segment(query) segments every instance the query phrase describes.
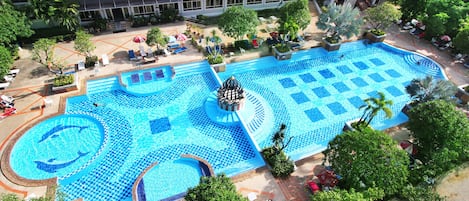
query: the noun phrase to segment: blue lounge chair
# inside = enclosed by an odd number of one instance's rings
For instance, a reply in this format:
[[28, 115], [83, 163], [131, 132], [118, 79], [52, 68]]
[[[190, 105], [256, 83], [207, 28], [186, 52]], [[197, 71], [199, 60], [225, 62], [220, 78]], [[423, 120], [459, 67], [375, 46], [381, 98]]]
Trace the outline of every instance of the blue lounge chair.
[[153, 79], [152, 74], [151, 76], [151, 72], [144, 72], [143, 75], [145, 81], [149, 81]]
[[181, 48], [174, 50], [174, 52], [172, 53], [176, 54], [184, 52], [186, 49], [187, 51], [187, 47], [181, 47]]
[[133, 74], [132, 73], [131, 78], [132, 83], [139, 83], [140, 81], [140, 79], [139, 74]]
[[129, 59], [130, 60], [137, 60], [137, 56], [136, 58], [134, 50], [130, 50], [128, 51]]
[[160, 69], [155, 71], [156, 75], [156, 78], [164, 78], [164, 75], [163, 70]]

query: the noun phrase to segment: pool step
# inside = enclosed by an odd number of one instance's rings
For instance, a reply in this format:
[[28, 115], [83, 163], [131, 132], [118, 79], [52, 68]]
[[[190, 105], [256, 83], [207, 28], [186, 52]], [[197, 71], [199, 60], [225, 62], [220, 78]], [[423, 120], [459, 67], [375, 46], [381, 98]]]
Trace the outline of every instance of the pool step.
[[265, 113], [264, 109], [262, 105], [259, 101], [258, 99], [257, 99], [253, 96], [248, 95], [247, 97], [249, 101], [251, 101], [255, 106], [255, 117], [249, 122], [247, 126], [249, 130], [253, 133], [260, 127], [261, 127], [264, 121]]
[[120, 86], [119, 81], [117, 76], [112, 76], [114, 77], [105, 78], [97, 80], [92, 80], [87, 82], [87, 94], [93, 94], [103, 92], [107, 92], [120, 89]]
[[428, 75], [434, 76], [438, 76], [440, 73], [440, 68], [432, 61], [426, 58], [416, 54], [408, 54], [404, 56], [404, 60], [410, 65], [414, 67], [417, 71], [424, 73]]
[[210, 67], [207, 61], [205, 59], [204, 61], [191, 63], [173, 66], [176, 73], [176, 78], [179, 77], [187, 76], [201, 73], [210, 72]]
[[227, 70], [232, 74], [242, 73], [245, 72], [257, 70], [268, 67], [270, 67], [276, 64], [276, 61], [274, 57], [261, 57], [261, 58], [254, 60], [245, 61], [233, 63], [227, 65]]

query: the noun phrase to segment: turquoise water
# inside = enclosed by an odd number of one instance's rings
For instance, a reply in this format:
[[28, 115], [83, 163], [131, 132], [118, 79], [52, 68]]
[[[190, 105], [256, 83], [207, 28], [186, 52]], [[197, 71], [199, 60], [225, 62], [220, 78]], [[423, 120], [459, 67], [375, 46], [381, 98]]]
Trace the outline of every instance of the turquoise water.
[[[393, 110], [396, 118], [385, 120], [383, 114], [378, 114], [371, 126], [383, 129], [408, 121], [400, 111], [409, 98], [405, 92], [405, 87], [412, 79], [429, 75], [445, 79], [444, 75], [432, 61], [420, 56], [382, 44], [366, 45], [362, 41], [343, 44], [339, 51], [329, 53], [320, 48], [296, 52], [291, 60], [277, 61], [272, 56], [228, 65], [225, 73], [213, 74], [207, 62], [201, 62], [175, 66], [176, 76], [171, 80], [169, 67], [140, 70], [102, 79], [88, 81], [86, 95], [67, 98], [66, 115], [58, 116], [73, 125], [89, 125], [74, 119], [72, 114], [78, 114], [92, 122], [99, 122], [104, 131], [94, 134], [102, 137], [90, 144], [80, 138], [64, 138], [62, 142], [73, 148], [62, 152], [58, 145], [53, 149], [43, 149], [42, 146], [52, 146], [62, 135], [36, 145], [39, 137], [52, 128], [62, 123], [53, 120], [47, 120], [29, 130], [15, 146], [14, 151], [30, 146], [31, 157], [13, 153], [10, 161], [23, 161], [33, 165], [35, 160], [57, 162], [55, 154], [69, 153], [64, 161], [76, 159], [78, 151], [90, 152], [79, 158], [66, 169], [52, 173], [46, 173], [32, 165], [26, 170], [17, 162], [14, 169], [21, 176], [32, 178], [24, 172], [35, 171], [44, 178], [58, 176], [61, 188], [71, 199], [82, 198], [86, 200], [130, 200], [133, 183], [145, 169], [157, 161], [161, 169], [146, 178], [150, 181], [163, 182], [149, 187], [149, 193], [159, 198], [170, 197], [197, 183], [198, 177], [194, 169], [174, 163], [184, 154], [191, 154], [206, 160], [212, 165], [216, 174], [223, 173], [232, 176], [265, 165], [257, 150], [268, 146], [272, 135], [281, 123], [287, 124], [287, 137], [294, 136], [293, 140], [286, 150], [293, 159], [297, 160], [321, 151], [326, 147], [328, 141], [340, 133], [346, 121], [358, 118], [362, 114], [358, 109], [363, 103], [363, 99], [376, 95], [378, 91], [384, 92], [387, 98], [394, 101]], [[231, 75], [235, 76], [246, 89], [248, 105], [252, 110], [236, 112], [242, 124], [227, 125], [215, 123], [206, 113], [205, 104], [210, 96], [220, 86], [218, 80], [226, 80]], [[171, 174], [188, 175], [187, 186], [165, 185], [164, 182], [175, 183]], [[163, 68], [164, 78], [156, 78], [156, 72]], [[140, 82], [132, 83], [132, 74], [138, 74]], [[145, 80], [144, 72], [149, 72], [151, 79]], [[419, 66], [415, 61], [426, 61]], [[98, 108], [92, 103], [99, 103]], [[79, 129], [68, 129], [75, 132]], [[157, 177], [167, 177], [162, 180]]]

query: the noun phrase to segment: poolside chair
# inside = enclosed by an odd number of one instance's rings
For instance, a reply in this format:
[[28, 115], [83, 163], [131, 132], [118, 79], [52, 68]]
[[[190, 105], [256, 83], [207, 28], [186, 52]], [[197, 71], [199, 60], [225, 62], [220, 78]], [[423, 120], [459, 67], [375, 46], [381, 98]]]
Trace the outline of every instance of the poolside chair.
[[9, 75], [5, 75], [3, 78], [4, 80], [8, 82], [12, 82], [14, 79], [14, 77]]
[[137, 60], [137, 56], [136, 58], [134, 50], [128, 50], [129, 60], [134, 61], [132, 60]]
[[181, 48], [180, 47], [180, 44], [178, 43], [171, 43], [167, 45], [170, 50], [177, 49]]
[[1, 100], [5, 101], [9, 103], [13, 103], [15, 99], [11, 96], [3, 95], [1, 95]]
[[156, 75], [156, 78], [164, 78], [164, 73], [162, 69], [159, 69], [155, 71]]
[[6, 83], [0, 83], [0, 89], [5, 89], [11, 84], [8, 82], [4, 82]]
[[151, 72], [145, 72], [143, 73], [144, 81], [149, 81], [153, 79], [153, 75], [152, 77]]
[[16, 108], [12, 107], [13, 108], [6, 108], [3, 114], [0, 115], [0, 120], [12, 115], [16, 113]]
[[147, 51], [147, 57], [154, 57], [153, 51], [152, 48], [149, 48]]
[[183, 52], [187, 50], [187, 47], [182, 47], [178, 49], [177, 49], [172, 53], [177, 54], [178, 54]]
[[253, 47], [255, 48], [259, 48], [259, 43], [258, 45], [257, 39], [253, 39], [252, 42]]
[[140, 78], [139, 74], [133, 74], [132, 73], [131, 78], [132, 83], [139, 83], [140, 82]]
[[20, 69], [18, 69], [14, 68], [16, 69], [11, 69], [8, 74], [9, 76], [16, 77], [17, 75], [20, 71]]
[[102, 62], [103, 66], [105, 66], [109, 64], [109, 59], [107, 55], [108, 54], [103, 54], [102, 57]]
[[85, 62], [83, 61], [79, 61], [78, 64], [78, 70], [84, 70], [85, 68]]

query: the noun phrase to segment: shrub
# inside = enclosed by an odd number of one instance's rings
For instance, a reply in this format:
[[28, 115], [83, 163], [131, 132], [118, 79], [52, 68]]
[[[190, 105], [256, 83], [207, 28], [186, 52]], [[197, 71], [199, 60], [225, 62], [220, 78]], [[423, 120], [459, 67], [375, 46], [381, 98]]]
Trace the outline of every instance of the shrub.
[[98, 60], [98, 58], [95, 54], [94, 56], [88, 57], [86, 57], [85, 62], [85, 67], [93, 67]]
[[54, 78], [54, 81], [53, 86], [56, 87], [68, 85], [73, 83], [74, 81], [74, 76], [72, 75], [61, 75]]
[[380, 29], [371, 29], [370, 32], [371, 33], [377, 36], [380, 36], [385, 35], [386, 32]]
[[174, 22], [176, 20], [179, 13], [178, 14], [178, 10], [174, 9], [166, 9], [161, 12], [161, 17], [160, 15], [162, 22]]
[[239, 40], [234, 42], [235, 47], [240, 48], [247, 49], [245, 50], [251, 49], [252, 46], [251, 45], [248, 40]]
[[278, 52], [283, 53], [290, 51], [290, 48], [285, 44], [279, 43], [281, 44], [276, 44], [275, 47]]
[[236, 191], [236, 187], [233, 183], [230, 178], [223, 174], [213, 177], [201, 177], [198, 186], [188, 189], [186, 196], [183, 198], [187, 201], [194, 201], [211, 200], [216, 201], [214, 200], [240, 201], [247, 201], [247, 198], [245, 198], [240, 194]]
[[266, 148], [262, 150], [262, 154], [267, 162], [271, 167], [272, 169], [271, 171], [273, 176], [277, 178], [285, 178], [289, 176], [290, 176], [290, 174], [294, 172], [294, 165], [293, 161], [289, 160], [288, 156], [282, 151], [278, 154], [275, 154], [275, 148], [272, 146]]
[[209, 64], [213, 65], [214, 64], [218, 64], [223, 63], [223, 56], [221, 55], [213, 55], [211, 54], [207, 56], [207, 61], [208, 59]]
[[435, 192], [433, 190], [431, 187], [416, 187], [409, 185], [402, 189], [402, 191], [399, 196], [402, 200], [415, 201], [425, 200], [430, 201], [441, 201], [445, 200], [444, 198], [439, 195]]
[[336, 44], [339, 43], [339, 42], [341, 38], [336, 36], [332, 36], [330, 37], [326, 37], [325, 40], [330, 43], [332, 44]]

